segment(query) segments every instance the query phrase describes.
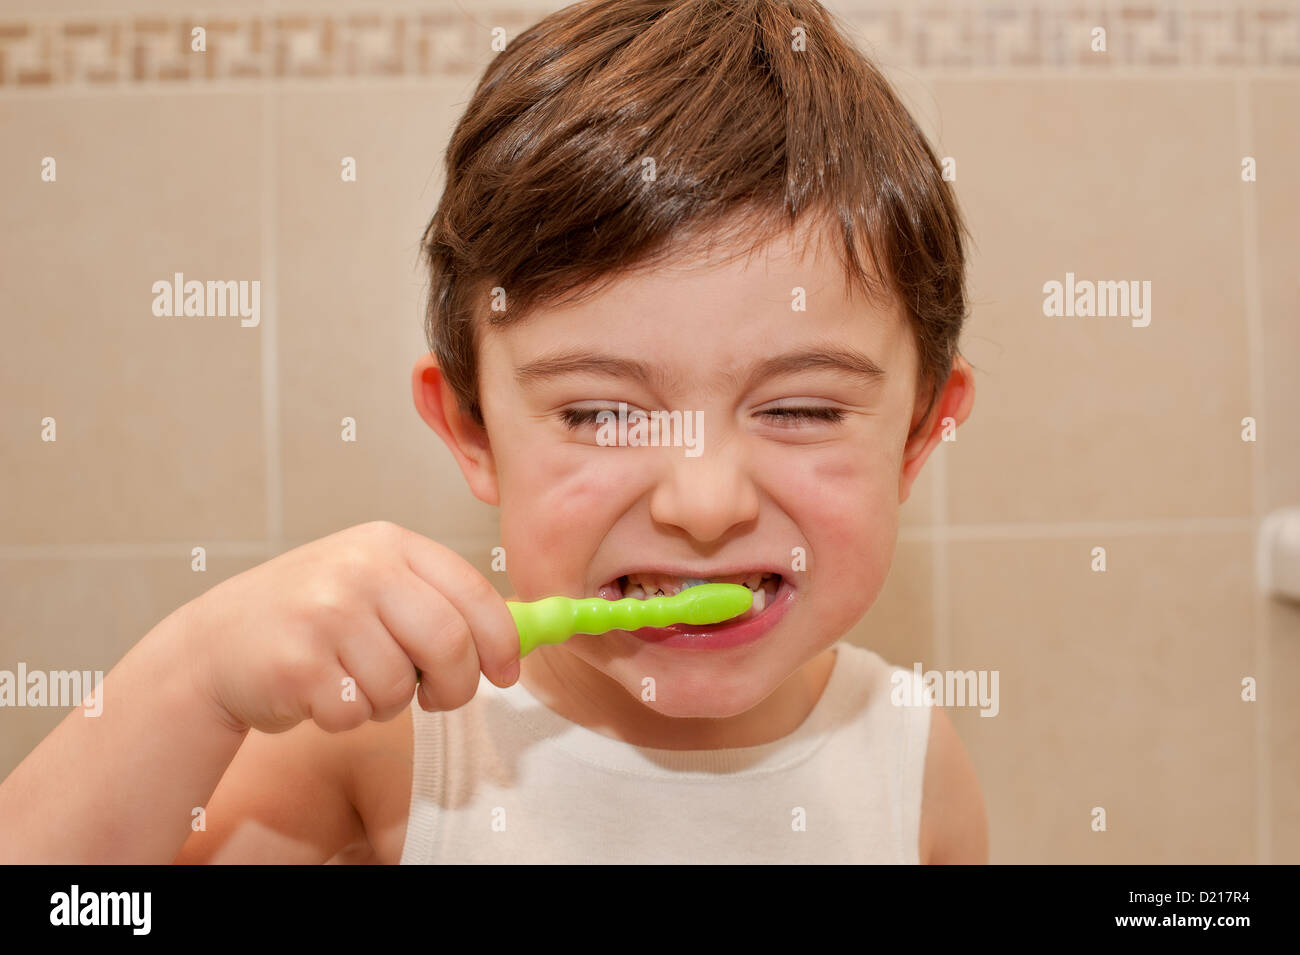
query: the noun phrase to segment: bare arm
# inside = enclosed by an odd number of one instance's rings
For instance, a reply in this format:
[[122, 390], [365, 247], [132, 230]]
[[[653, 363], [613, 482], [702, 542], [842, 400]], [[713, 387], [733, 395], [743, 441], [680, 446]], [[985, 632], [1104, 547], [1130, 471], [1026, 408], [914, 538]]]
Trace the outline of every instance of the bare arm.
[[309, 720], [286, 732], [268, 735], [253, 729], [205, 807], [205, 830], [192, 832], [174, 861], [179, 864], [322, 864], [349, 847], [369, 855], [364, 826], [349, 794], [346, 776], [348, 744], [365, 727], [339, 734], [326, 733]]
[[[0, 785], [0, 863], [164, 863], [176, 861], [326, 861], [342, 850], [377, 838], [391, 857], [401, 854], [395, 836], [404, 818], [405, 802], [386, 803], [365, 828], [356, 809], [358, 791], [348, 749], [372, 735], [344, 733], [404, 715], [416, 694], [425, 708], [451, 710], [468, 703], [485, 672], [501, 687], [513, 684], [519, 637], [505, 601], [469, 563], [442, 545], [388, 522], [369, 522], [303, 545], [217, 585], [158, 624], [114, 667], [102, 685], [102, 716], [73, 711]], [[393, 756], [388, 766], [409, 774], [409, 757]], [[206, 831], [190, 828], [199, 808], [204, 809]]]
[[950, 720], [942, 708], [936, 706], [932, 711], [931, 726], [924, 773], [920, 860], [924, 864], [988, 864], [988, 833], [985, 805], [974, 768]]
[[86, 716], [84, 707], [75, 708], [0, 785], [0, 864], [116, 863], [133, 864], [170, 862], [190, 832], [191, 809], [205, 804], [248, 732], [232, 724], [203, 688], [193, 642], [187, 639], [187, 604], [160, 622], [109, 672], [97, 692], [103, 698], [100, 716]]

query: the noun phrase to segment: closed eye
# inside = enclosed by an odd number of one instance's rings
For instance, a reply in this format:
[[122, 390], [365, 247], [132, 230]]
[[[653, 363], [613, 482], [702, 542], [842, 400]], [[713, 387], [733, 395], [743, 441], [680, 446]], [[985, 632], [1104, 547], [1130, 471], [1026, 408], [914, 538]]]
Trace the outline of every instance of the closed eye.
[[[846, 412], [835, 407], [820, 406], [818, 407], [781, 407], [769, 409], [758, 413], [759, 417], [766, 417], [770, 422], [778, 427], [796, 427], [802, 421], [823, 421], [836, 424], [845, 418]], [[599, 415], [603, 412], [617, 416], [617, 410], [606, 408], [593, 407], [589, 408], [565, 408], [558, 415], [566, 427], [572, 430], [597, 423]], [[629, 423], [634, 421], [639, 412], [631, 410], [628, 414]]]
[[822, 406], [818, 407], [780, 407], [766, 410], [759, 413], [761, 417], [766, 417], [779, 427], [795, 427], [801, 421], [825, 421], [833, 423], [841, 421], [846, 415], [845, 411], [833, 407]]
[[[598, 423], [598, 416], [605, 412], [616, 419], [618, 415], [618, 408], [587, 407], [587, 408], [565, 408], [558, 414], [561, 420], [570, 430], [576, 430], [584, 426]], [[629, 424], [634, 423], [638, 417], [646, 414], [638, 409], [629, 409], [626, 413]]]

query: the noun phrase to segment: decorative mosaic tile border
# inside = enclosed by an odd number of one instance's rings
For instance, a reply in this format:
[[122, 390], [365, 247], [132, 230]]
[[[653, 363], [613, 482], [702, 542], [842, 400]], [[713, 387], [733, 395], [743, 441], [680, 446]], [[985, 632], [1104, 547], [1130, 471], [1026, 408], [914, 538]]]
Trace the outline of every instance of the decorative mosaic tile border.
[[[193, 14], [127, 14], [0, 21], [0, 90], [61, 87], [124, 87], [139, 84], [199, 84], [231, 80], [457, 77], [477, 76], [489, 54], [490, 27], [503, 27], [511, 37], [545, 14], [534, 7], [502, 6], [476, 9], [472, 15], [449, 9], [414, 10]], [[1101, 73], [1122, 69], [1226, 70], [1264, 68], [1300, 71], [1300, 1], [1261, 0], [1178, 3], [1166, 0], [1065, 3], [1023, 0], [976, 5], [959, 0], [859, 2], [833, 6], [884, 65], [917, 70], [1064, 70]], [[1108, 53], [1093, 53], [1088, 39], [1097, 25], [1106, 28]], [[201, 25], [206, 31], [206, 53], [191, 52], [191, 31]]]

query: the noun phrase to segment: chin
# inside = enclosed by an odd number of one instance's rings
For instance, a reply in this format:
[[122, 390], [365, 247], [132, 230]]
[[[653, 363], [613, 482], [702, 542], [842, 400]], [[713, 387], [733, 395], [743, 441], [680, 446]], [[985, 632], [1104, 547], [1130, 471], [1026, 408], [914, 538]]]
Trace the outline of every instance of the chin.
[[696, 718], [727, 719], [748, 712], [770, 695], [780, 681], [769, 683], [764, 679], [734, 677], [729, 681], [721, 682], [715, 679], [702, 679], [698, 673], [676, 673], [668, 685], [663, 678], [656, 680], [656, 699], [652, 701], [644, 700], [640, 676], [626, 676], [619, 681], [631, 695], [649, 709], [663, 716], [678, 718]]

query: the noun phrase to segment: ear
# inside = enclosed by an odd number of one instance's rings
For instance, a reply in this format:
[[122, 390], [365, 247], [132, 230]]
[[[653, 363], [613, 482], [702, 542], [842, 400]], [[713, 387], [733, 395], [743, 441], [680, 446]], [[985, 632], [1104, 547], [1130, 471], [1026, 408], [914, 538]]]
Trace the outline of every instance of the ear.
[[499, 490], [494, 459], [485, 429], [462, 409], [455, 393], [442, 374], [432, 354], [426, 354], [416, 361], [412, 375], [412, 387], [415, 406], [422, 419], [439, 435], [454, 455], [472, 493], [480, 500], [491, 505], [499, 505]]
[[974, 394], [973, 371], [964, 357], [957, 355], [952, 370], [927, 418], [920, 420], [924, 408], [918, 405], [904, 449], [899, 488], [899, 503], [904, 503], [910, 494], [911, 486], [934, 447], [942, 440], [946, 419], [951, 418], [958, 426], [967, 419], [973, 406]]

